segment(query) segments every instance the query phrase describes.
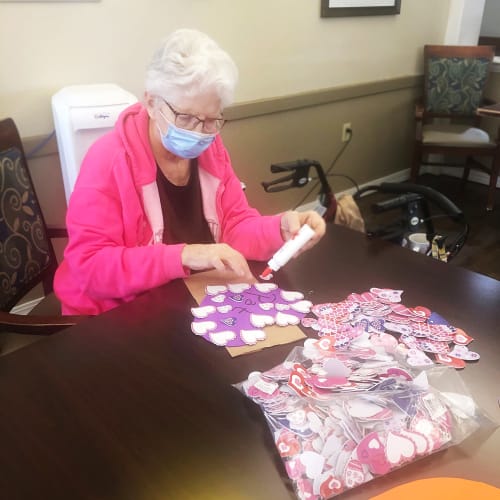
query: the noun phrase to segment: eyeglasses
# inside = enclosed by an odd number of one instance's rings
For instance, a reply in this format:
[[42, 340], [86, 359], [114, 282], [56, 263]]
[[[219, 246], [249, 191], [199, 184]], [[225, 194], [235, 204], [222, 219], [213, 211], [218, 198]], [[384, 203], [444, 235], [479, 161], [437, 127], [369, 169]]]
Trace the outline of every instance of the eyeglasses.
[[223, 118], [207, 118], [203, 119], [191, 114], [181, 113], [177, 111], [164, 99], [160, 97], [175, 116], [174, 123], [177, 127], [188, 130], [194, 130], [198, 128], [201, 123], [202, 125], [202, 131], [206, 133], [217, 133], [223, 128], [225, 121]]

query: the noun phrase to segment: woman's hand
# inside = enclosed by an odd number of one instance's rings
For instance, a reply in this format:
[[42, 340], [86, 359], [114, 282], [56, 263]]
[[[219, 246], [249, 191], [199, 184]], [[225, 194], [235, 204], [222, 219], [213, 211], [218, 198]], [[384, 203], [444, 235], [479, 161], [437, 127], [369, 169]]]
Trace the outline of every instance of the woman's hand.
[[324, 219], [315, 211], [307, 211], [303, 212], [293, 211], [288, 211], [282, 214], [280, 227], [282, 238], [286, 241], [295, 236], [303, 225], [307, 224], [314, 230], [315, 234], [313, 237], [296, 255], [298, 255], [304, 251], [314, 246], [323, 236], [325, 234], [326, 226]]
[[219, 244], [190, 244], [184, 246], [181, 256], [183, 265], [193, 270], [205, 270], [214, 268], [218, 270], [230, 270], [244, 279], [250, 280], [253, 278], [247, 262], [243, 255], [226, 244], [223, 243]]

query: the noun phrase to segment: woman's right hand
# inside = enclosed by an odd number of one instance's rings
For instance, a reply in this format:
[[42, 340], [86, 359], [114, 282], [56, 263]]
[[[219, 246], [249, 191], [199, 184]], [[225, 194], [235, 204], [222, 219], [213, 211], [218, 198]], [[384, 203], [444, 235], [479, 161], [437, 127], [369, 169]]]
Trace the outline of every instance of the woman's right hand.
[[184, 246], [181, 256], [183, 265], [193, 270], [205, 270], [214, 268], [218, 270], [231, 270], [239, 276], [250, 281], [253, 278], [247, 262], [244, 256], [239, 252], [224, 243], [219, 244], [188, 244]]

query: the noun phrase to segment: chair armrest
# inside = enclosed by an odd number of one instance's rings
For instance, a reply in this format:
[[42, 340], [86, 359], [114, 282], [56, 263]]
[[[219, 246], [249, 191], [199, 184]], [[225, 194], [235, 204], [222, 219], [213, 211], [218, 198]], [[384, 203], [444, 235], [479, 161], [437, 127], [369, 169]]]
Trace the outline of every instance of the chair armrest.
[[0, 311], [0, 333], [5, 332], [26, 334], [35, 335], [48, 335], [73, 326], [87, 317], [85, 316], [45, 316], [12, 314], [7, 312]]
[[60, 226], [50, 225], [45, 226], [47, 230], [47, 234], [49, 238], [63, 238], [68, 237], [68, 235], [67, 228]]

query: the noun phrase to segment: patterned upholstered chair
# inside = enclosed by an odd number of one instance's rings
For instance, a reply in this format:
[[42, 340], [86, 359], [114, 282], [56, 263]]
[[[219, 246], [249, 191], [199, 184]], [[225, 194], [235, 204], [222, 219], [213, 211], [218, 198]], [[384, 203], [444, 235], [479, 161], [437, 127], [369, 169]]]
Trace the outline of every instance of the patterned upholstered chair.
[[[421, 164], [434, 165], [459, 166], [464, 168], [463, 181], [468, 180], [470, 169], [478, 169], [487, 173], [490, 178], [486, 208], [492, 211], [500, 163], [500, 127], [496, 137], [492, 137], [481, 127], [480, 118], [475, 111], [479, 106], [493, 103], [483, 98], [483, 94], [495, 48], [488, 46], [457, 46], [425, 45], [424, 50], [424, 91], [423, 100], [417, 103], [415, 116], [416, 120], [416, 136], [413, 163], [411, 170], [411, 181], [416, 183]], [[444, 157], [462, 157], [464, 161], [458, 164], [448, 162], [442, 163], [430, 163], [427, 156], [431, 154], [444, 155]]]
[[65, 235], [65, 229], [56, 229], [51, 232], [46, 226], [31, 179], [19, 134], [13, 120], [9, 118], [0, 121], [0, 338], [5, 332], [34, 335], [49, 334], [75, 324], [79, 317], [61, 317], [59, 308], [55, 307], [49, 316], [37, 314], [35, 309], [33, 315], [19, 315], [10, 313], [11, 309], [23, 298], [25, 294], [37, 285], [42, 284], [46, 298], [35, 308], [39, 311], [45, 310], [44, 301], [58, 303], [51, 298], [53, 276], [57, 265], [56, 258], [50, 238]]

